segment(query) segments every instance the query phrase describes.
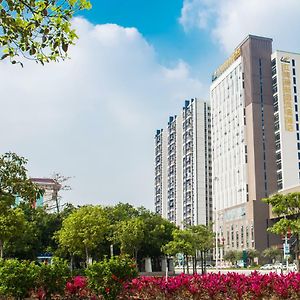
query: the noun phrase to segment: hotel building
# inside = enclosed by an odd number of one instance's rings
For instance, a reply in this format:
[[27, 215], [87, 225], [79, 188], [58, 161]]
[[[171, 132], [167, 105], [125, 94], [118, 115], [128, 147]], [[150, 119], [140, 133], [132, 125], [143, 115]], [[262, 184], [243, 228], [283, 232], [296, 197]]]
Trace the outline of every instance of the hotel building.
[[268, 206], [260, 200], [277, 190], [275, 153], [274, 117], [272, 90], [271, 58], [272, 50], [272, 39], [260, 37], [250, 35], [236, 48], [230, 58], [214, 72], [210, 92], [212, 120], [212, 175], [214, 216], [216, 231], [225, 251], [235, 248], [239, 250], [253, 248], [260, 250], [269, 247], [269, 237], [266, 230], [269, 213]]
[[210, 123], [210, 107], [206, 102], [195, 99], [186, 102], [180, 115], [169, 118], [168, 125], [166, 129], [157, 130], [155, 138], [155, 206], [156, 212], [182, 228], [192, 225], [207, 224], [212, 220], [211, 164]]
[[299, 124], [300, 78], [300, 54], [281, 51], [275, 51], [272, 56], [272, 86], [274, 106], [274, 121], [276, 158], [277, 172], [277, 184], [278, 190], [284, 190], [299, 186], [300, 170], [300, 135]]

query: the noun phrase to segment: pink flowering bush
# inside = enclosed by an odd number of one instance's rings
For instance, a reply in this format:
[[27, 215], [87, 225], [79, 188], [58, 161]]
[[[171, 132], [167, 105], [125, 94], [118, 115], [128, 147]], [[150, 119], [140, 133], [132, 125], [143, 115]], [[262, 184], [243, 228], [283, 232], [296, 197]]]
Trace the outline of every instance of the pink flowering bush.
[[96, 296], [88, 287], [87, 278], [82, 276], [76, 276], [71, 280], [67, 282], [63, 299], [73, 299], [90, 300], [103, 299], [101, 298]]
[[212, 273], [204, 275], [182, 275], [170, 278], [148, 277], [139, 277], [124, 285], [124, 289], [122, 293], [117, 299], [124, 300], [128, 299], [159, 300], [169, 299], [180, 300], [187, 299], [200, 300], [263, 300], [300, 299], [300, 274], [296, 273], [291, 273], [287, 275], [278, 275], [274, 273], [266, 274], [261, 274], [254, 272], [249, 276], [235, 273], [221, 274], [216, 274]]

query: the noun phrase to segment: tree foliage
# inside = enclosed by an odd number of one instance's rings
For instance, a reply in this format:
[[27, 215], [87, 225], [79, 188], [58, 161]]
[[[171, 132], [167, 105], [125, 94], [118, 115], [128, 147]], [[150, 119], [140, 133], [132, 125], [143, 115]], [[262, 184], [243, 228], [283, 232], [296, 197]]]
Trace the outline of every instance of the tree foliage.
[[237, 261], [242, 259], [243, 255], [242, 251], [234, 250], [231, 250], [227, 251], [224, 255], [224, 260], [227, 261], [231, 262], [232, 265], [236, 264]]
[[262, 252], [263, 257], [267, 258], [268, 259], [272, 262], [274, 262], [276, 260], [281, 260], [282, 254], [282, 250], [275, 246], [271, 246], [273, 247], [267, 248]]
[[142, 219], [138, 217], [139, 218], [134, 218], [126, 221], [122, 221], [117, 223], [113, 238], [114, 241], [120, 244], [121, 253], [128, 254], [137, 259], [137, 255], [140, 248], [142, 244], [144, 237], [144, 233], [145, 225]]
[[93, 252], [103, 240], [108, 230], [109, 222], [106, 214], [104, 210], [101, 206], [84, 206], [74, 211], [64, 220], [62, 224], [62, 228], [56, 233], [56, 238], [60, 246], [72, 256], [77, 255], [85, 256], [87, 263]]
[[272, 195], [271, 197], [263, 199], [263, 201], [271, 205], [272, 211], [278, 218], [277, 222], [272, 226], [268, 230], [276, 234], [285, 235], [290, 232], [296, 241], [294, 250], [296, 258], [298, 271], [300, 270], [299, 257], [299, 244], [300, 222], [300, 193], [296, 192], [294, 193], [290, 193], [285, 195], [279, 194]]
[[15, 203], [17, 195], [21, 199], [26, 202], [33, 202], [43, 193], [30, 179], [27, 174], [26, 163], [27, 165], [27, 159], [16, 154], [11, 152], [5, 154], [0, 156], [0, 211], [2, 212], [6, 210], [11, 208]]
[[23, 56], [34, 60], [43, 64], [50, 61], [55, 61], [60, 58], [65, 59], [69, 46], [73, 44], [77, 36], [75, 32], [71, 27], [70, 21], [76, 12], [83, 9], [88, 9], [92, 6], [88, 0], [3, 0], [0, 4], [0, 44], [2, 52], [2, 59], [9, 58], [13, 64], [19, 62], [18, 56]]
[[14, 153], [10, 152], [0, 156], [0, 257], [3, 257], [4, 244], [11, 238], [16, 238], [23, 231], [25, 223], [23, 211], [15, 208], [16, 197], [20, 197], [24, 202], [33, 203], [43, 192], [33, 183], [32, 183], [27, 174], [26, 164], [27, 160], [23, 157], [21, 157]]
[[280, 218], [270, 229], [271, 232], [278, 234], [286, 234], [289, 230], [294, 234], [298, 234], [300, 231], [300, 193], [292, 193], [284, 195], [280, 194], [276, 194], [268, 198], [262, 200], [272, 206], [272, 211], [276, 216]]

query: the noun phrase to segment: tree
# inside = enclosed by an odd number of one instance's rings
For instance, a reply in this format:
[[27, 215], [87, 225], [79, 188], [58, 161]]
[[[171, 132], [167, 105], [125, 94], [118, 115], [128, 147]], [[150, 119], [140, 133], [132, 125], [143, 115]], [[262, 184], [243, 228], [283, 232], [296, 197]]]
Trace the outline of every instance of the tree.
[[14, 236], [5, 244], [5, 250], [6, 256], [15, 258], [35, 260], [37, 256], [43, 253], [54, 253], [58, 247], [57, 241], [53, 238], [54, 233], [61, 228], [63, 219], [75, 208], [70, 205], [66, 205], [65, 209], [59, 213], [48, 213], [43, 207], [33, 208], [27, 203], [21, 203], [19, 204], [18, 208], [22, 210], [25, 219], [25, 223], [22, 231], [17, 240]]
[[25, 225], [25, 219], [22, 210], [18, 209], [10, 208], [11, 209], [7, 209], [5, 213], [1, 213], [0, 216], [0, 258], [3, 258], [4, 254], [4, 247], [5, 243], [9, 241], [11, 239], [18, 239], [22, 233], [23, 230]]
[[193, 240], [193, 235], [191, 231], [191, 230], [186, 229], [182, 230], [180, 229], [176, 229], [172, 232], [173, 240], [168, 243], [162, 247], [162, 250], [165, 254], [174, 256], [179, 253], [182, 253], [185, 257], [183, 268], [185, 271], [185, 264], [187, 267], [187, 273], [189, 273], [189, 266], [188, 257], [195, 254], [195, 250]]
[[62, 196], [58, 193], [61, 191], [68, 191], [72, 190], [71, 186], [67, 184], [67, 181], [72, 177], [68, 176], [65, 176], [59, 173], [54, 173], [52, 176], [53, 181], [54, 179], [55, 185], [54, 196], [56, 208], [57, 213], [61, 212], [60, 211], [61, 203]]
[[26, 167], [27, 161], [24, 157], [21, 157], [14, 153], [10, 152], [0, 156], [0, 257], [3, 257], [3, 251], [4, 243], [8, 241], [20, 228], [20, 226], [24, 225], [24, 217], [22, 211], [14, 208], [16, 201], [16, 197], [21, 198], [23, 202], [32, 203], [44, 192], [33, 183], [31, 181], [28, 176]]
[[142, 242], [144, 238], [144, 233], [145, 225], [142, 219], [138, 217], [139, 218], [134, 218], [126, 221], [122, 221], [117, 224], [115, 228], [116, 229], [113, 236], [114, 241], [120, 244], [121, 254], [129, 254], [137, 260], [138, 252], [141, 246]]
[[230, 250], [226, 252], [224, 256], [224, 260], [227, 261], [231, 262], [232, 265], [234, 265], [238, 262], [237, 261], [242, 259], [243, 253], [240, 251], [234, 250]]
[[27, 58], [32, 59], [42, 64], [46, 62], [53, 61], [66, 58], [66, 54], [70, 45], [72, 45], [77, 37], [75, 32], [71, 27], [71, 20], [75, 12], [84, 9], [88, 9], [92, 6], [88, 0], [9, 0], [3, 0], [0, 4], [0, 43], [2, 54], [2, 59], [9, 58], [13, 64], [21, 61], [15, 58], [21, 55]]
[[254, 261], [254, 258], [259, 257], [260, 254], [258, 250], [254, 249], [248, 249], [246, 250], [247, 256], [247, 257], [249, 260], [250, 265], [252, 265]]
[[174, 224], [158, 215], [149, 211], [142, 211], [140, 217], [144, 223], [144, 238], [141, 245], [140, 252], [140, 257], [148, 257], [157, 258], [163, 255], [161, 249], [163, 245], [164, 245], [173, 239], [172, 232], [177, 228]]
[[196, 266], [197, 260], [196, 261], [197, 253], [198, 252], [200, 252], [200, 256], [201, 266], [202, 273], [205, 273], [205, 269], [206, 253], [213, 248], [214, 244], [215, 236], [213, 232], [211, 227], [203, 225], [196, 225], [189, 228], [192, 231], [193, 235], [193, 241], [195, 253], [194, 264], [194, 270], [197, 270]]
[[109, 222], [106, 214], [104, 210], [101, 206], [84, 206], [72, 212], [62, 223], [62, 227], [55, 235], [60, 247], [67, 251], [71, 256], [71, 261], [75, 254], [76, 255], [85, 256], [87, 266], [89, 263], [89, 259], [103, 240], [108, 230]]
[[275, 246], [271, 246], [273, 247], [267, 248], [262, 252], [262, 254], [263, 256], [268, 259], [273, 263], [277, 260], [281, 260], [282, 256], [282, 250]]
[[268, 230], [276, 234], [285, 235], [290, 232], [296, 241], [295, 246], [295, 254], [297, 263], [297, 267], [298, 271], [300, 270], [299, 263], [299, 244], [300, 222], [300, 193], [290, 193], [285, 195], [279, 194], [275, 194], [268, 198], [263, 199], [263, 201], [271, 205], [273, 213], [278, 217], [278, 221], [272, 226]]

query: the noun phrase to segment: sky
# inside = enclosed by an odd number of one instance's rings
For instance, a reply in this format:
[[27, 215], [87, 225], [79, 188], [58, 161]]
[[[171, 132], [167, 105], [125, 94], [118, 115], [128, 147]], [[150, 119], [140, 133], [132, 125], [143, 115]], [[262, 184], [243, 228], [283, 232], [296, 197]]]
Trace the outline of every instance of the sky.
[[55, 172], [72, 177], [69, 182], [73, 190], [63, 193], [63, 201], [77, 205], [90, 204], [112, 205], [122, 201], [154, 209], [154, 136], [156, 129], [165, 128], [169, 115], [179, 114], [185, 99], [196, 97], [208, 100], [211, 74], [230, 54], [239, 43], [249, 34], [273, 37], [273, 49], [300, 52], [299, 30], [300, 26], [300, 0], [294, 0], [150, 0], [92, 0], [93, 7], [90, 11], [80, 12], [72, 21], [80, 38], [69, 53], [71, 59], [58, 63], [50, 63], [44, 67], [30, 62], [25, 62], [24, 68], [1, 61], [0, 73], [1, 91], [0, 126], [0, 154], [11, 150], [27, 158], [29, 175], [33, 177], [48, 177]]

